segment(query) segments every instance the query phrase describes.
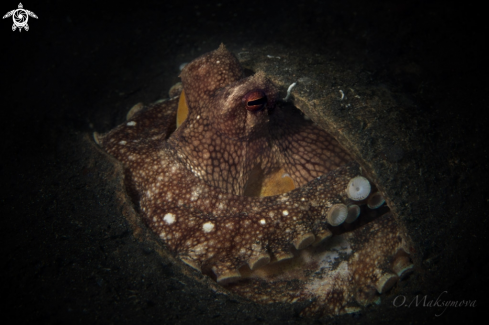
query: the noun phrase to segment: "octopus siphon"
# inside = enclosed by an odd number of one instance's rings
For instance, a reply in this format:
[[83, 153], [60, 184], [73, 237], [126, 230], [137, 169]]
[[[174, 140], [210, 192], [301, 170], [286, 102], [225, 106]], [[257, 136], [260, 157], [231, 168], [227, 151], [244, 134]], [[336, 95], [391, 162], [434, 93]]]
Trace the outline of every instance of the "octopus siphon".
[[402, 231], [394, 214], [385, 203], [384, 195], [374, 183], [368, 173], [334, 137], [318, 127], [293, 106], [279, 98], [279, 89], [261, 72], [247, 76], [236, 57], [222, 45], [216, 50], [203, 55], [185, 66], [180, 75], [183, 89], [180, 96], [146, 106], [137, 105], [129, 112], [127, 121], [105, 134], [94, 133], [95, 141], [107, 152], [123, 164], [126, 188], [145, 224], [160, 237], [172, 254], [235, 293], [261, 303], [311, 301], [301, 313], [307, 315], [348, 313], [379, 302], [380, 296], [413, 270], [408, 237]]

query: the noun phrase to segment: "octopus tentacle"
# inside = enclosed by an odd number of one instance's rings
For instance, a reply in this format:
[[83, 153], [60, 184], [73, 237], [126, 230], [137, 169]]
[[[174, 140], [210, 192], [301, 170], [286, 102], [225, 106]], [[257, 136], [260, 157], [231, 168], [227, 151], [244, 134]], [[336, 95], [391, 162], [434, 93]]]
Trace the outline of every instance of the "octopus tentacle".
[[[409, 246], [391, 212], [387, 213], [364, 227], [337, 237], [326, 246], [306, 250], [295, 259], [303, 259], [302, 265], [303, 271], [292, 269], [287, 270], [278, 275], [275, 271], [250, 272], [247, 276], [247, 281], [232, 284], [232, 290], [243, 296], [252, 298], [257, 301], [278, 302], [288, 302], [305, 301], [315, 298], [301, 314], [338, 314], [358, 311], [361, 306], [379, 303], [381, 294], [389, 290], [397, 281], [399, 277], [404, 276], [413, 270], [413, 266], [406, 251]], [[329, 253], [333, 250], [341, 250], [342, 256], [335, 259], [334, 263], [330, 260]], [[306, 272], [314, 268], [317, 272]], [[297, 281], [289, 281], [292, 277]]]

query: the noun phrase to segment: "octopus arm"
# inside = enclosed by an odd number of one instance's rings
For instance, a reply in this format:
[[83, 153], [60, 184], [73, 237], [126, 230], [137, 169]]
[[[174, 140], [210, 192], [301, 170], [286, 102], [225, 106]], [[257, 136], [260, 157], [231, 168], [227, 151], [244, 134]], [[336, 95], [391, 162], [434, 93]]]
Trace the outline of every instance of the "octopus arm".
[[118, 126], [109, 132], [101, 135], [95, 133], [95, 141], [107, 150], [108, 153], [120, 160], [124, 157], [128, 149], [136, 152], [143, 148], [154, 145], [156, 141], [164, 141], [173, 133], [176, 127], [176, 110], [178, 103], [178, 98], [171, 99], [140, 108], [135, 114], [128, 114], [130, 117], [126, 122]]
[[[147, 223], [168, 245], [185, 262], [198, 269], [212, 269], [219, 283], [225, 283], [240, 276], [237, 269], [245, 264], [254, 269], [273, 260], [280, 260], [292, 257], [292, 250], [304, 248], [313, 243], [329, 226], [327, 220], [330, 208], [343, 200], [342, 194], [351, 178], [358, 174], [358, 165], [354, 163], [348, 164], [329, 173], [299, 189], [278, 196], [262, 197], [244, 197], [227, 193], [200, 180], [196, 179], [192, 173], [171, 161], [159, 159], [140, 163], [147, 165], [142, 170], [153, 170], [162, 180], [144, 192], [140, 200], [141, 210]], [[136, 172], [130, 176], [138, 192], [148, 188], [147, 183], [153, 176], [143, 172]], [[172, 157], [171, 148], [163, 148], [159, 157]]]

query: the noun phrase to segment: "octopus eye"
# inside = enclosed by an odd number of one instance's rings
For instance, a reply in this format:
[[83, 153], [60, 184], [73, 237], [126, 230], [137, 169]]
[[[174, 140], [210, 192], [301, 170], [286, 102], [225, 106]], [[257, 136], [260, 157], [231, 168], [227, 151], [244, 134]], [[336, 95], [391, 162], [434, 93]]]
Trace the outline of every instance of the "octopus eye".
[[252, 91], [248, 93], [244, 96], [243, 101], [246, 101], [246, 109], [250, 111], [257, 111], [262, 110], [265, 106], [267, 102], [267, 98], [266, 94], [262, 91], [256, 90], [257, 91]]

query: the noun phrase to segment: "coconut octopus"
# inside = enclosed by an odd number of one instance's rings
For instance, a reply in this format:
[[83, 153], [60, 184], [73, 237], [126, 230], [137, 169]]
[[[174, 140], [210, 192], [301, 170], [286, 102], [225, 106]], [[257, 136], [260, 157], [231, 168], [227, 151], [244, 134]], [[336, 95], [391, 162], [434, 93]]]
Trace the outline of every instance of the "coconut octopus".
[[104, 150], [124, 164], [126, 187], [146, 225], [157, 234], [173, 254], [235, 293], [261, 303], [309, 301], [302, 314], [339, 314], [355, 311], [362, 307], [380, 301], [380, 296], [414, 268], [410, 256], [409, 239], [404, 233], [369, 175], [341, 145], [335, 138], [306, 119], [297, 109], [279, 99], [277, 87], [261, 72], [246, 77], [238, 59], [222, 45], [217, 49], [196, 59], [184, 67], [181, 73], [183, 90], [180, 96], [144, 107], [138, 104], [129, 112], [127, 121], [104, 135], [95, 133], [95, 140]]

